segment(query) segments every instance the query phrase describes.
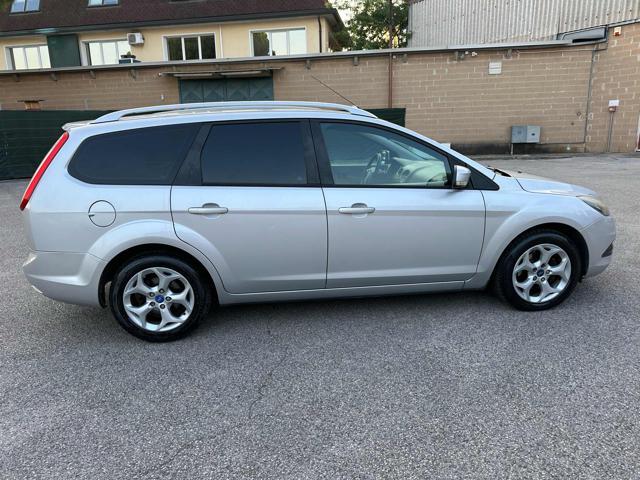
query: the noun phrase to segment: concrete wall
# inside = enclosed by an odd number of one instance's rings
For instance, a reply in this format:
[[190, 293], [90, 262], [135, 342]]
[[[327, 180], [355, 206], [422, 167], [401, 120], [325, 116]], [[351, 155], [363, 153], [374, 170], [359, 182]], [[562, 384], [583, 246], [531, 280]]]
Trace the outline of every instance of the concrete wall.
[[[621, 105], [615, 114], [611, 152], [634, 152], [640, 109], [640, 23], [624, 26], [620, 37], [613, 37], [608, 44], [513, 50], [510, 56], [506, 50], [480, 50], [467, 54], [464, 59], [456, 59], [455, 52], [424, 52], [398, 51], [394, 63], [394, 107], [407, 108], [407, 126], [439, 141], [450, 142], [468, 151], [504, 151], [508, 148], [511, 125], [532, 124], [542, 126], [542, 151], [578, 152], [583, 151], [601, 152], [606, 148], [609, 117], [607, 108], [609, 99], [620, 99]], [[159, 76], [158, 72], [239, 68], [282, 67], [274, 75], [275, 99], [280, 100], [298, 100], [347, 102], [317, 82], [314, 76], [363, 108], [387, 107], [388, 57], [383, 53], [358, 57], [333, 55], [314, 57], [309, 60], [277, 58], [266, 62], [222, 62], [206, 65], [170, 65], [131, 69], [97, 69], [92, 72], [58, 72], [54, 79], [48, 73], [26, 73], [18, 75], [0, 75], [0, 107], [7, 109], [25, 108], [18, 100], [44, 98], [43, 109], [115, 109], [154, 104], [179, 102], [177, 79]], [[489, 62], [502, 62], [502, 74], [489, 75]]]
[[[320, 26], [318, 22], [318, 17], [300, 17], [283, 20], [275, 20], [232, 22], [216, 24], [205, 24], [168, 26], [149, 28], [96, 31], [78, 33], [78, 39], [81, 46], [87, 41], [110, 40], [126, 40], [126, 34], [135, 31], [141, 32], [145, 38], [145, 45], [131, 46], [131, 51], [141, 62], [158, 62], [167, 60], [165, 48], [165, 37], [172, 36], [200, 34], [214, 34], [216, 41], [216, 54], [218, 58], [232, 58], [248, 57], [252, 55], [252, 50], [250, 32], [257, 30], [271, 30], [295, 28], [304, 28], [306, 32], [308, 53], [328, 52], [330, 26], [324, 17], [319, 18], [322, 25], [322, 44], [320, 38]], [[48, 43], [45, 36], [0, 37], [0, 70], [8, 70], [9, 66], [6, 56], [8, 47]], [[82, 51], [83, 64], [87, 64], [83, 46]]]

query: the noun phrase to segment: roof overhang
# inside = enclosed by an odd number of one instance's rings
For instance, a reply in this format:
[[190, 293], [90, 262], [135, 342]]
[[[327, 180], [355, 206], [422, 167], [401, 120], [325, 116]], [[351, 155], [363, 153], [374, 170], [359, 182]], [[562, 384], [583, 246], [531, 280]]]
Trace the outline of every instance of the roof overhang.
[[[216, 72], [228, 68], [239, 67], [244, 64], [253, 64], [245, 69], [249, 71], [268, 69], [275, 70], [283, 67], [265, 67], [261, 65], [275, 64], [280, 65], [284, 63], [305, 61], [310, 66], [313, 61], [344, 58], [353, 59], [382, 56], [407, 57], [414, 54], [470, 52], [477, 51], [515, 50], [513, 51], [560, 48], [574, 48], [590, 44], [594, 46], [604, 41], [574, 43], [569, 40], [551, 40], [544, 41], [466, 45], [455, 45], [423, 48], [419, 47], [356, 51], [347, 51], [318, 53], [302, 55], [226, 58], [192, 61], [173, 61], [147, 62], [94, 66], [82, 66], [27, 70], [0, 70], [0, 76], [12, 76], [19, 77], [24, 75], [45, 74], [54, 76], [59, 72], [97, 72], [109, 70], [127, 70], [134, 72], [140, 69], [158, 68], [175, 70], [164, 72], [169, 73], [179, 72], [179, 68], [199, 66], [204, 69], [209, 68]], [[260, 67], [252, 67], [259, 63]]]
[[162, 77], [172, 77], [180, 79], [204, 79], [211, 78], [215, 79], [228, 78], [252, 78], [271, 77], [274, 71], [283, 69], [283, 67], [266, 67], [262, 68], [243, 69], [229, 70], [214, 70], [192, 71], [174, 71], [160, 72], [158, 75]]

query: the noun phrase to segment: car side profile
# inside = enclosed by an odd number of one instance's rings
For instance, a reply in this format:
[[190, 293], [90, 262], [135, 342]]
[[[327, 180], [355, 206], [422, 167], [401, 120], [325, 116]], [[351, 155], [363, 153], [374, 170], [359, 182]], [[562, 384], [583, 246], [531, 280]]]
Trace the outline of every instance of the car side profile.
[[581, 279], [601, 273], [611, 261], [616, 226], [608, 210], [594, 192], [581, 187], [484, 166], [424, 136], [382, 120], [354, 106], [304, 102], [230, 102], [149, 107], [115, 112], [91, 121], [68, 125], [33, 176], [21, 203], [30, 252], [23, 269], [33, 288], [53, 299], [75, 304], [109, 307], [117, 321], [130, 333], [153, 342], [179, 338], [196, 326], [213, 305], [483, 289], [491, 285], [500, 297], [522, 311], [552, 308], [566, 299]]

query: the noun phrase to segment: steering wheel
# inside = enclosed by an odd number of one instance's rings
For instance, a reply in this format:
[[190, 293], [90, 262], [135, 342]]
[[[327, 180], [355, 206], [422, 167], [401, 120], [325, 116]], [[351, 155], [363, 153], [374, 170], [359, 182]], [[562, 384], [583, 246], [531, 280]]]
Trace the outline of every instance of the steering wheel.
[[376, 175], [383, 173], [386, 173], [385, 165], [385, 158], [390, 158], [390, 152], [387, 150], [383, 150], [373, 155], [370, 159], [365, 169], [365, 174], [360, 184], [368, 184], [371, 179]]
[[426, 168], [423, 167], [416, 170], [409, 175], [406, 179], [404, 179], [403, 183], [417, 183], [415, 182], [423, 183], [426, 185], [438, 183], [446, 184], [447, 180], [446, 173], [443, 179], [443, 173], [438, 173], [430, 177], [425, 181], [422, 179], [418, 179], [420, 172]]

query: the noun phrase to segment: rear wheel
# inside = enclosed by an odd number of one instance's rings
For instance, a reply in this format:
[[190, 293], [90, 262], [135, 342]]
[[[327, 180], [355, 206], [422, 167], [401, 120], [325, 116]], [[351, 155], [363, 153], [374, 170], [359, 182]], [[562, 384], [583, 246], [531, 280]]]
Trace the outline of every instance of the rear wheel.
[[169, 341], [177, 339], [191, 331], [208, 312], [211, 302], [211, 293], [196, 270], [190, 265], [183, 261], [163, 255], [153, 255], [133, 259], [119, 269], [114, 278], [110, 293], [110, 304], [113, 315], [123, 328], [137, 337], [150, 341]]
[[523, 310], [542, 310], [551, 308], [561, 303], [571, 294], [579, 279], [582, 270], [580, 254], [575, 244], [567, 236], [555, 231], [539, 230], [530, 232], [519, 237], [509, 246], [497, 265], [494, 280], [494, 286], [499, 296], [517, 308]]

